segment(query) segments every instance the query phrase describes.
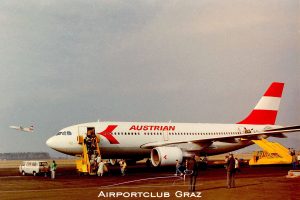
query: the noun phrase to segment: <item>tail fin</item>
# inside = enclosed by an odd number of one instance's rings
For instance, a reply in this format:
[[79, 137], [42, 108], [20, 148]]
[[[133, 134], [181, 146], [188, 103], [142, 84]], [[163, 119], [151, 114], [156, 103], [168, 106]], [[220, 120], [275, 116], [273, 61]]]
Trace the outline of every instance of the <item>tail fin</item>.
[[268, 89], [252, 111], [245, 119], [237, 123], [238, 124], [255, 124], [260, 125], [265, 124], [274, 125], [276, 120], [276, 117], [278, 112], [284, 86], [284, 83], [274, 82], [269, 86], [269, 88]]

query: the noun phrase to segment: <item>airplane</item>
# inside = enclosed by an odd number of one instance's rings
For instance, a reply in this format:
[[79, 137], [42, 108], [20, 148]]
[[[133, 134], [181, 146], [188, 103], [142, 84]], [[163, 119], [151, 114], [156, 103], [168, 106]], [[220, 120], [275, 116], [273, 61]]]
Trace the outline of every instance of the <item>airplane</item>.
[[94, 122], [78, 124], [64, 128], [55, 135], [49, 138], [46, 143], [49, 147], [59, 152], [70, 155], [81, 155], [82, 151], [82, 147], [77, 141], [77, 136], [81, 136], [85, 137], [88, 128], [94, 128], [96, 134], [100, 139], [99, 145], [102, 158], [111, 160], [113, 165], [114, 160], [119, 159], [126, 159], [141, 160], [145, 158], [151, 158], [152, 165], [156, 167], [161, 166], [174, 165], [177, 159], [180, 163], [184, 159], [194, 155], [201, 156], [216, 155], [234, 151], [248, 146], [254, 144], [251, 140], [264, 139], [270, 137], [285, 138], [285, 133], [300, 131], [300, 126], [281, 126], [275, 124], [284, 86], [284, 83], [277, 82], [273, 82], [247, 117], [238, 123], [232, 124], [189, 123], [175, 123], [171, 122], [167, 123], [147, 122]]
[[9, 128], [15, 129], [20, 131], [29, 132], [33, 132], [34, 130], [34, 126], [27, 127], [17, 126], [9, 126]]

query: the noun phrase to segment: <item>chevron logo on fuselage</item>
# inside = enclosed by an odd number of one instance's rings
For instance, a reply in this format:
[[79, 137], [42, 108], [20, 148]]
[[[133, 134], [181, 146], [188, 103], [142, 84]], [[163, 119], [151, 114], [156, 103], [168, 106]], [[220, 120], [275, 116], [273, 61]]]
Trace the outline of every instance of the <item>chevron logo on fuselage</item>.
[[111, 144], [119, 144], [119, 142], [112, 134], [112, 132], [116, 129], [118, 125], [108, 125], [108, 127], [103, 131], [96, 134], [98, 134], [106, 138], [110, 143]]

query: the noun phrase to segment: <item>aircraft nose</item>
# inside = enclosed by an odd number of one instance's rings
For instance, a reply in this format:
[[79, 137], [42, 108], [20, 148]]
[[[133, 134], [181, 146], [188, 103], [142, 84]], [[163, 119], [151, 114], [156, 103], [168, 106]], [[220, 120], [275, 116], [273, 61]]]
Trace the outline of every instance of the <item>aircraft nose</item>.
[[55, 138], [51, 137], [46, 141], [46, 145], [51, 148], [54, 149], [55, 149], [55, 146], [54, 139]]

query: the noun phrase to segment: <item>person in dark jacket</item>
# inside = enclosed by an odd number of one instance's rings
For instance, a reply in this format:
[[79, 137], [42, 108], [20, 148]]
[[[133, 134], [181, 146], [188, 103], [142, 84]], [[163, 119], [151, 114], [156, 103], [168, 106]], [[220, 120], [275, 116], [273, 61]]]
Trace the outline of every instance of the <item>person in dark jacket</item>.
[[197, 180], [198, 172], [198, 165], [195, 159], [195, 155], [193, 155], [189, 160], [187, 164], [187, 169], [190, 173], [190, 177], [189, 192], [195, 192], [196, 178]]
[[232, 153], [230, 153], [229, 158], [228, 157], [226, 165], [227, 175], [227, 188], [234, 188], [235, 186], [235, 161], [234, 157]]

